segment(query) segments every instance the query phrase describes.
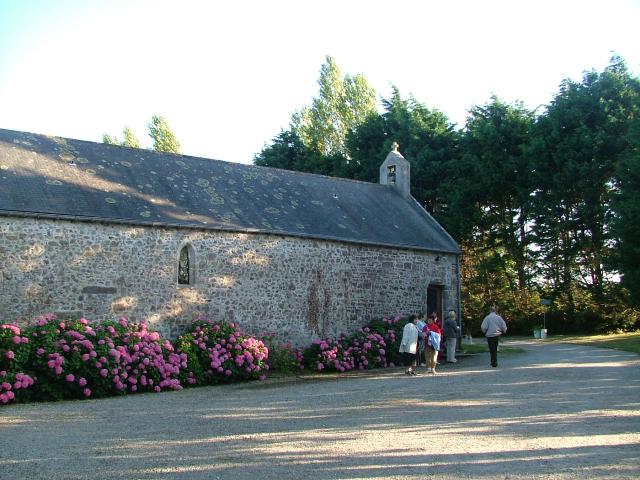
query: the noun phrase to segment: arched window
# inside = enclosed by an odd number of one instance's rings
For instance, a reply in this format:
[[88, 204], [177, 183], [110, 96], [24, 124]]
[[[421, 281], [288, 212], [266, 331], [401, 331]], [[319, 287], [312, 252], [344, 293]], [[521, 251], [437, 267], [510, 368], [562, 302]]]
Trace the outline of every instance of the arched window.
[[178, 262], [178, 285], [193, 285], [195, 280], [194, 271], [194, 259], [193, 250], [190, 245], [185, 245], [180, 251]]

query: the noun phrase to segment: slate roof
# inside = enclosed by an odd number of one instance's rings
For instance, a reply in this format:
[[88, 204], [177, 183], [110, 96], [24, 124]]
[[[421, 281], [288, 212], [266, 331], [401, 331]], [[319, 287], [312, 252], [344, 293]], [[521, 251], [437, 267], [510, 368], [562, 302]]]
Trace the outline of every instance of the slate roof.
[[279, 234], [441, 252], [460, 253], [457, 244], [413, 198], [405, 199], [389, 186], [289, 171], [151, 151], [0, 129], [0, 215], [33, 216], [85, 221], [95, 221]]

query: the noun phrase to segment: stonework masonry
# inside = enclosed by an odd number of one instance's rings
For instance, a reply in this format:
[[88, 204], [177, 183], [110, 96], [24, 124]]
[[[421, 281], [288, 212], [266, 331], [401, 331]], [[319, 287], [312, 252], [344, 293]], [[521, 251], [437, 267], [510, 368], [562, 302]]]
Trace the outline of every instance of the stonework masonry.
[[[405, 312], [416, 313], [427, 306], [427, 288], [430, 284], [442, 286], [442, 311], [457, 307], [457, 264], [455, 255], [415, 250], [380, 247], [277, 235], [238, 233], [207, 230], [139, 226], [14, 217], [1, 217], [0, 222], [0, 310], [3, 322], [29, 323], [35, 316], [47, 312], [86, 317], [94, 321], [124, 316], [137, 321], [146, 319], [152, 327], [169, 338], [176, 338], [193, 319], [201, 316], [215, 320], [237, 321], [248, 333], [277, 332], [279, 338], [304, 347], [315, 338], [352, 332], [373, 318]], [[192, 285], [177, 285], [178, 253], [187, 245], [191, 253]]]

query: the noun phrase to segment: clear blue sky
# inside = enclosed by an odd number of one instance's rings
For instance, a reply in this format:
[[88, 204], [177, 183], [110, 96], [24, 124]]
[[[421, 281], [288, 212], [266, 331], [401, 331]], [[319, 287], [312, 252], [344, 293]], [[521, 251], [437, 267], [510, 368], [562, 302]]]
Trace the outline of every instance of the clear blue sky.
[[310, 102], [317, 93], [317, 80], [325, 55], [333, 56], [345, 75], [363, 73], [381, 97], [388, 97], [394, 84], [405, 97], [412, 93], [418, 101], [444, 112], [461, 126], [471, 105], [485, 103], [493, 93], [507, 101], [522, 100], [530, 109], [549, 102], [564, 77], [579, 80], [584, 69], [603, 70], [614, 52], [622, 56], [636, 76], [640, 71], [640, 0], [465, 1], [293, 0], [182, 1], [148, 0], [0, 0], [0, 127], [98, 141], [104, 132], [120, 136], [125, 124], [133, 128], [145, 147], [150, 145], [145, 126], [155, 112], [167, 118], [186, 154], [246, 163], [283, 128], [287, 128], [292, 113]]

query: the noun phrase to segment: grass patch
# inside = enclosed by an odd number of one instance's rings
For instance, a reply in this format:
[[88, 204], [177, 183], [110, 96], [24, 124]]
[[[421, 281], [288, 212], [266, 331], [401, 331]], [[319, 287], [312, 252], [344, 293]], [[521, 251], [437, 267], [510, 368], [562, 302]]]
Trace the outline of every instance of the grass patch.
[[552, 341], [564, 342], [597, 347], [613, 349], [631, 352], [640, 354], [640, 332], [634, 333], [615, 334], [603, 335], [589, 335], [567, 336], [553, 336]]
[[486, 343], [484, 344], [477, 343], [471, 344], [463, 343], [461, 347], [462, 351], [466, 354], [471, 354], [488, 352], [488, 347]]

